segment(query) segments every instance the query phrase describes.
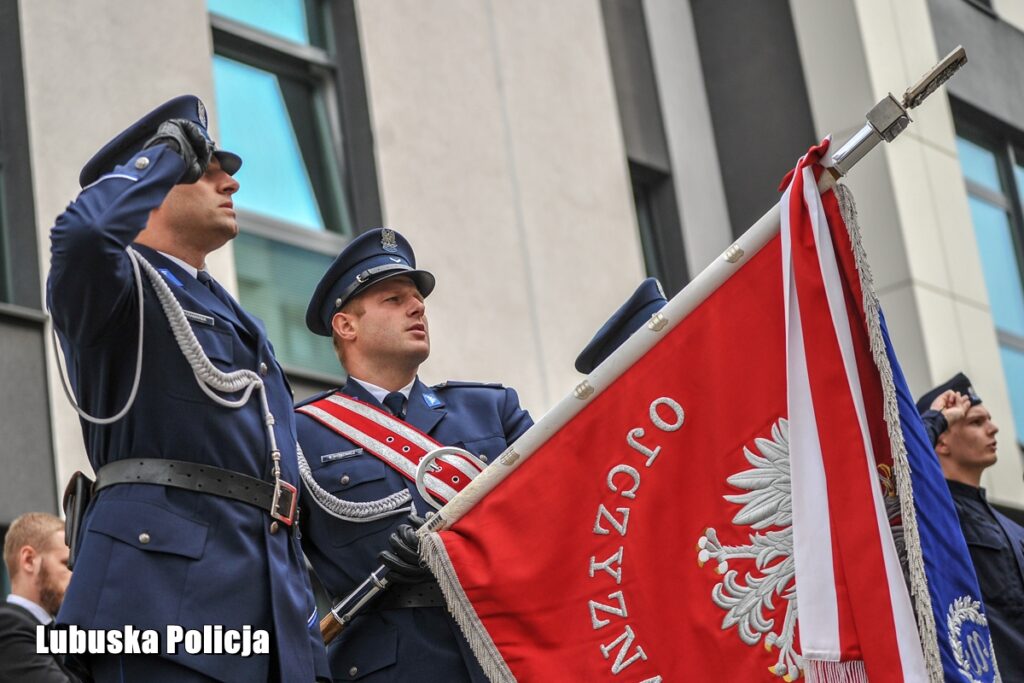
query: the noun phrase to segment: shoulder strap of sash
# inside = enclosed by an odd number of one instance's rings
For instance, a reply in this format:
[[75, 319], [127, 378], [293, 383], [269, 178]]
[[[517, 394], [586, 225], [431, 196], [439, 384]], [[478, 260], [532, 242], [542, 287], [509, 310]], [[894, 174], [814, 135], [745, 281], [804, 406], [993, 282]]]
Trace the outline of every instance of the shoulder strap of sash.
[[[409, 480], [415, 482], [417, 467], [423, 456], [443, 445], [405, 422], [376, 407], [342, 394], [336, 393], [296, 409], [372, 454]], [[475, 463], [457, 455], [444, 455], [434, 460], [423, 480], [429, 494], [446, 503], [465, 487], [481, 470]]]

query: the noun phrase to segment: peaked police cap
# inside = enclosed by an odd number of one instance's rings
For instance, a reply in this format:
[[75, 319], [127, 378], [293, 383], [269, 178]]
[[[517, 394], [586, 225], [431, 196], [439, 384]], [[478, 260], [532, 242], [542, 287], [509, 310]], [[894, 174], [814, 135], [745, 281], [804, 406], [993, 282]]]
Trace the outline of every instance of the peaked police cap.
[[576, 359], [575, 368], [583, 374], [589, 374], [619, 347], [655, 313], [668, 303], [658, 280], [654, 278], [647, 278], [639, 286], [626, 302], [615, 312], [596, 334]]
[[330, 266], [318, 284], [309, 303], [306, 314], [306, 325], [313, 333], [324, 336], [332, 336], [331, 321], [336, 313], [350, 300], [371, 286], [386, 279], [398, 276], [410, 277], [422, 296], [427, 297], [435, 287], [435, 278], [430, 272], [417, 269], [413, 250], [407, 239], [392, 229], [375, 229], [359, 235], [349, 243]]
[[982, 402], [981, 398], [977, 395], [968, 377], [960, 372], [953, 377], [928, 392], [919, 398], [916, 404], [919, 413], [923, 414], [930, 409], [931, 403], [940, 395], [946, 391], [951, 389], [969, 397], [971, 405], [977, 405]]
[[[141, 118], [119, 134], [100, 149], [82, 168], [79, 179], [80, 186], [84, 188], [116, 167], [129, 161], [156, 132], [161, 123], [171, 119], [185, 119], [197, 124], [206, 138], [212, 142], [207, 128], [208, 122], [206, 110], [201, 100], [193, 95], [181, 95], [164, 103]], [[220, 163], [223, 170], [231, 175], [237, 172], [243, 162], [237, 154], [216, 148], [214, 143], [214, 155]]]

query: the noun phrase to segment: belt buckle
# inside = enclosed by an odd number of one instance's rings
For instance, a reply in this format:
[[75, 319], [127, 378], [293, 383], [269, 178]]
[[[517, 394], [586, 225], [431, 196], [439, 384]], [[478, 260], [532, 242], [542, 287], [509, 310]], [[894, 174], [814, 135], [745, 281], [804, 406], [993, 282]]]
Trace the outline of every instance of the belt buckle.
[[[289, 483], [280, 479], [275, 482], [273, 498], [270, 513], [271, 517], [288, 526], [292, 526], [295, 516], [297, 501], [297, 488]], [[283, 508], [287, 509], [287, 514], [283, 514], [279, 511]]]

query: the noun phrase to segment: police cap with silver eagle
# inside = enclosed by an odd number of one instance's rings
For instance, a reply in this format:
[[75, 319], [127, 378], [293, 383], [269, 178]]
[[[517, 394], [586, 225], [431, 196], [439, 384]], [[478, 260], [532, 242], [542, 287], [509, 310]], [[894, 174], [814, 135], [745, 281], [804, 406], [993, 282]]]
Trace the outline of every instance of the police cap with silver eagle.
[[969, 397], [972, 406], [980, 404], [982, 401], [975, 391], [968, 377], [961, 371], [950, 379], [929, 391], [918, 399], [916, 406], [920, 414], [923, 414], [930, 409], [932, 402], [940, 395], [946, 391], [951, 389]]
[[589, 374], [608, 357], [659, 310], [667, 303], [663, 290], [658, 280], [654, 278], [646, 278], [630, 297], [606, 322], [575, 360], [575, 369], [584, 374]]
[[[164, 103], [141, 118], [115, 137], [96, 153], [82, 168], [79, 179], [80, 186], [84, 188], [112, 170], [117, 166], [128, 162], [156, 132], [161, 123], [173, 119], [184, 119], [196, 123], [206, 138], [212, 142], [207, 129], [208, 123], [206, 110], [201, 100], [193, 95], [181, 95]], [[231, 175], [238, 171], [242, 163], [241, 158], [234, 153], [219, 149], [214, 144], [214, 155], [220, 163], [222, 169]]]
[[306, 325], [313, 333], [323, 336], [332, 336], [332, 318], [351, 299], [374, 284], [396, 276], [405, 276], [412, 280], [422, 296], [427, 297], [435, 287], [435, 278], [431, 273], [416, 268], [415, 256], [412, 247], [402, 235], [391, 229], [376, 229], [361, 234], [350, 242], [334, 261], [319, 282], [309, 303], [306, 314]]

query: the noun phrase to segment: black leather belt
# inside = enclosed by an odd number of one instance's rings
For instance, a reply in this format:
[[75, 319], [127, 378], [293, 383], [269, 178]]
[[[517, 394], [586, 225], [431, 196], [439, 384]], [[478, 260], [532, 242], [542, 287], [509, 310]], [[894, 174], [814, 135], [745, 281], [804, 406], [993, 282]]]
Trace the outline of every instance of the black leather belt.
[[442, 607], [446, 605], [441, 589], [436, 581], [430, 581], [416, 584], [391, 584], [372, 605], [371, 610], [400, 609], [426, 607]]
[[213, 495], [245, 503], [266, 511], [275, 519], [288, 526], [292, 526], [295, 516], [297, 495], [295, 487], [282, 480], [279, 487], [269, 482], [225, 469], [191, 462], [162, 459], [145, 459], [135, 458], [111, 462], [99, 469], [93, 492], [118, 484], [153, 484]]

